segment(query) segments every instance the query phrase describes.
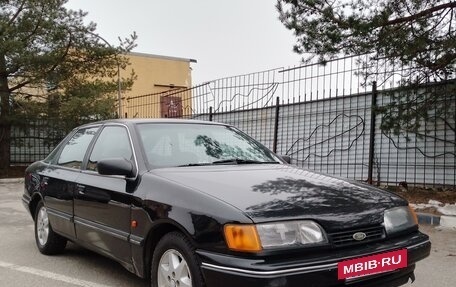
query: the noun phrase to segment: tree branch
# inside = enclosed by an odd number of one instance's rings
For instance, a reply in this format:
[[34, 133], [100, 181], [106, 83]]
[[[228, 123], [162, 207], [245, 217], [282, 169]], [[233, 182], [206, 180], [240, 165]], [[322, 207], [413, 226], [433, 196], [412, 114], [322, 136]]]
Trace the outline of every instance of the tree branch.
[[26, 0], [25, 0], [23, 1], [22, 1], [21, 5], [11, 19], [9, 20], [7, 25], [9, 26], [16, 20], [20, 13], [24, 10], [24, 6], [26, 2]]
[[9, 93], [10, 91], [11, 93], [31, 83], [33, 81], [29, 80], [26, 80], [28, 81], [25, 81], [21, 83], [16, 85], [9, 89]]
[[426, 16], [440, 10], [448, 9], [449, 8], [451, 9], [456, 8], [456, 2], [451, 2], [447, 3], [432, 7], [428, 9], [422, 11], [416, 14], [405, 17], [387, 21], [384, 25], [384, 26], [388, 26], [411, 21], [411, 20], [415, 20], [424, 16]]
[[452, 23], [454, 15], [454, 11], [452, 8], [451, 13], [449, 24], [448, 34], [451, 35], [452, 27]]
[[[72, 36], [70, 31], [70, 38], [65, 50], [61, 58], [61, 61], [57, 61], [48, 71], [44, 73], [45, 75], [50, 73], [54, 71], [68, 54], [69, 51], [71, 47], [72, 41]], [[31, 80], [27, 80], [9, 89], [10, 92], [12, 92], [21, 88], [31, 83], [33, 81]]]
[[13, 92], [14, 96], [20, 96], [24, 98], [25, 99], [34, 98], [47, 99], [47, 96], [46, 96], [35, 94], [28, 93], [24, 92]]
[[22, 42], [26, 42], [27, 41], [35, 35], [40, 27], [41, 22], [41, 18], [40, 17], [37, 21], [37, 22], [34, 29], [31, 32], [31, 33], [22, 39]]

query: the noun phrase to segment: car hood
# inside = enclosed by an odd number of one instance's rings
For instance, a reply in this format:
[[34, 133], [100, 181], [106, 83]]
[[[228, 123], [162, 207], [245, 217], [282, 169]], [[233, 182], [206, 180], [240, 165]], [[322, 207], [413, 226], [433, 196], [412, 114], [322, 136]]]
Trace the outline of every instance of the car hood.
[[227, 165], [154, 169], [151, 173], [184, 186], [203, 192], [237, 208], [248, 216], [256, 223], [281, 220], [310, 219], [317, 221], [328, 231], [335, 231], [350, 228], [380, 224], [383, 222], [383, 213], [385, 209], [395, 206], [408, 204], [405, 200], [391, 193], [363, 184], [285, 165], [272, 164], [260, 165]]

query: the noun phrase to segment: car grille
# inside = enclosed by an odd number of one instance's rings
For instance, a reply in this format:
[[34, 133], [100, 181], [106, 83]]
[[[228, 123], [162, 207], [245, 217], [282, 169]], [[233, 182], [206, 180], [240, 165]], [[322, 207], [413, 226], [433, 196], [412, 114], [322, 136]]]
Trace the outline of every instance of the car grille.
[[[346, 246], [350, 245], [368, 243], [368, 242], [377, 241], [385, 238], [385, 231], [383, 226], [374, 226], [376, 227], [371, 227], [340, 232], [328, 234], [331, 244], [336, 247]], [[353, 237], [354, 233], [362, 232], [366, 235], [365, 239], [361, 240], [355, 240]]]

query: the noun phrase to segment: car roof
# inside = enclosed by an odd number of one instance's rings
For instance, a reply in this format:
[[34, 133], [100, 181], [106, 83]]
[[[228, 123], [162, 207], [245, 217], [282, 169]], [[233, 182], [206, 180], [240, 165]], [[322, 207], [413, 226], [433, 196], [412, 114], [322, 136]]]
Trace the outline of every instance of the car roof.
[[209, 121], [196, 120], [188, 119], [180, 119], [158, 118], [153, 118], [155, 119], [147, 118], [136, 118], [132, 119], [113, 119], [95, 122], [85, 124], [79, 127], [93, 126], [91, 125], [102, 124], [114, 123], [129, 124], [133, 124], [156, 123], [162, 123], [183, 124], [195, 124], [216, 125], [220, 125], [229, 126], [226, 124]]

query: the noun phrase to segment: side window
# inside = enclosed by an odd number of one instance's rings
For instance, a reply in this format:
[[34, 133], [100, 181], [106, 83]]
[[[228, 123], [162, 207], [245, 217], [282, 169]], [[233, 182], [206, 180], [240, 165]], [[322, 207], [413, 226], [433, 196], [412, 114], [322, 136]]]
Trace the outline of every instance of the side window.
[[99, 160], [110, 158], [124, 158], [128, 160], [132, 159], [133, 153], [131, 148], [130, 143], [129, 137], [126, 128], [119, 126], [108, 126], [103, 129], [98, 138], [95, 144], [92, 152], [90, 156], [88, 164], [87, 169], [95, 171], [97, 170], [97, 164]]
[[77, 169], [81, 168], [81, 165], [88, 147], [99, 127], [94, 127], [92, 128], [82, 129], [75, 133], [73, 136], [64, 147], [61, 153], [57, 163], [58, 165]]
[[58, 154], [60, 153], [60, 151], [70, 138], [73, 133], [73, 131], [72, 131], [62, 140], [58, 144], [51, 152], [43, 161], [46, 163], [50, 163], [52, 164], [56, 163]]

